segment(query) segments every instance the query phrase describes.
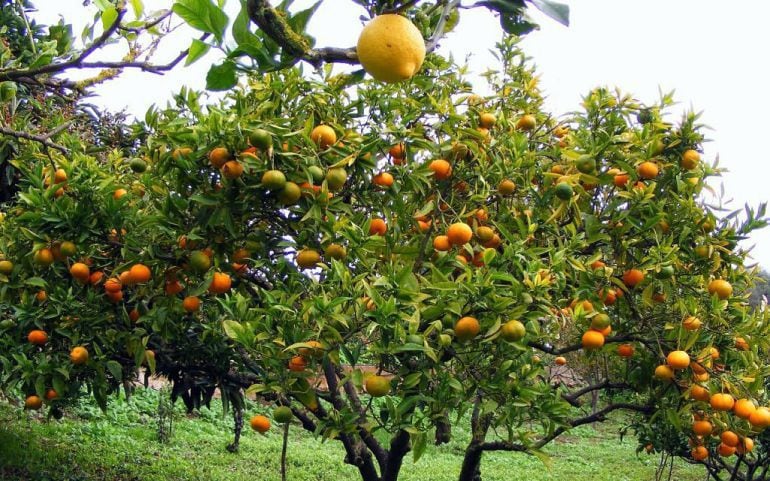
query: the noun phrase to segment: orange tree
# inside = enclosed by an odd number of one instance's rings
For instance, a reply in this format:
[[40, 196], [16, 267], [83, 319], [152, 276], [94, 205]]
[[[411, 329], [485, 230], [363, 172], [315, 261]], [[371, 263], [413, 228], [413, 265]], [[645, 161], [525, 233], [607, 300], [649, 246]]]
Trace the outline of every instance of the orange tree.
[[[7, 205], [0, 240], [0, 291], [3, 313], [0, 336], [3, 389], [22, 391], [27, 409], [60, 408], [86, 389], [101, 405], [143, 365], [173, 382], [172, 394], [193, 410], [208, 402], [217, 387], [235, 414], [237, 449], [246, 394], [275, 405], [274, 422], [291, 423], [344, 446], [345, 458], [367, 480], [396, 480], [407, 453], [419, 459], [428, 442], [448, 442], [457, 423], [469, 423], [471, 434], [458, 475], [461, 480], [480, 479], [483, 452], [499, 450], [534, 453], [571, 427], [602, 420], [616, 409], [632, 411], [641, 445], [704, 464], [715, 477], [728, 469], [736, 479], [756, 479], [768, 465], [766, 446], [757, 435], [770, 424], [770, 411], [763, 407], [767, 329], [764, 312], [749, 309], [747, 299], [755, 273], [743, 267], [746, 253], [736, 243], [764, 223], [764, 208], [724, 215], [698, 198], [719, 168], [700, 159], [701, 127], [692, 113], [674, 125], [663, 120], [671, 98], [646, 107], [628, 96], [598, 88], [584, 97], [583, 109], [558, 122], [544, 112], [536, 78], [512, 37], [498, 44], [501, 69], [487, 74], [489, 95], [474, 95], [459, 66], [430, 53], [418, 73], [406, 81], [384, 84], [355, 73], [307, 77], [300, 68], [271, 63], [216, 105], [201, 105], [199, 93], [184, 89], [167, 108], [153, 108], [132, 129], [136, 148], [90, 154], [80, 134], [63, 132], [58, 139], [67, 151], [46, 151], [40, 142], [27, 144], [12, 163], [21, 173], [18, 196]], [[588, 363], [599, 373], [590, 384], [566, 388], [551, 364]], [[584, 397], [598, 391], [608, 401], [593, 413], [584, 408]], [[255, 415], [250, 425], [261, 433], [270, 430], [269, 418]], [[209, 77], [216, 87], [231, 76], [220, 67]], [[423, 37], [436, 26], [414, 14]]]

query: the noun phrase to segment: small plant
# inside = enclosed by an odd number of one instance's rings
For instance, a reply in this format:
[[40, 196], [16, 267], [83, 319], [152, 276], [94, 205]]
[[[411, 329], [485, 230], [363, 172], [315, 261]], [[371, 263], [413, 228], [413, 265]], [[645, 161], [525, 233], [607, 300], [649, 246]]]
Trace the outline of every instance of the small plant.
[[169, 389], [168, 387], [164, 387], [161, 391], [158, 397], [157, 422], [157, 433], [159, 442], [165, 444], [169, 443], [173, 436], [174, 420], [174, 405], [171, 399]]

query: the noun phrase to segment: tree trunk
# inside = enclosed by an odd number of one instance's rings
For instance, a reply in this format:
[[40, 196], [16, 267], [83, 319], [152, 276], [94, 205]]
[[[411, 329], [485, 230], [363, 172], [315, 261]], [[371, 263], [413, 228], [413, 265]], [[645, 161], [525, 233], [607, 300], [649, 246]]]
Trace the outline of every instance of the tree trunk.
[[391, 441], [391, 445], [388, 454], [384, 472], [382, 474], [382, 481], [397, 481], [402, 464], [404, 456], [409, 452], [410, 448], [409, 444], [410, 440], [409, 434], [405, 430], [400, 430], [393, 438]]
[[239, 450], [239, 446], [241, 434], [243, 426], [243, 410], [239, 407], [233, 407], [234, 429], [234, 442], [227, 446], [227, 450], [234, 453]]
[[480, 466], [483, 452], [477, 444], [471, 443], [466, 450], [461, 470], [459, 477], [459, 481], [481, 481]]

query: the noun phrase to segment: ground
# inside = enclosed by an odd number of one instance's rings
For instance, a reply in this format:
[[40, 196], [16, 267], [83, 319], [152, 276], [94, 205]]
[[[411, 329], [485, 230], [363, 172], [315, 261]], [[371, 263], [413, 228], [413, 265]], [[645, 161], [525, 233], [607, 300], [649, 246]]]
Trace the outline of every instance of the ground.
[[[223, 417], [219, 401], [195, 417], [185, 417], [180, 403], [172, 441], [168, 444], [158, 444], [156, 429], [157, 391], [140, 389], [128, 404], [123, 398], [113, 400], [106, 415], [92, 404], [85, 402], [70, 410], [64, 420], [45, 422], [0, 401], [0, 480], [71, 481], [228, 481], [279, 480], [281, 433], [274, 425], [265, 437], [245, 428], [240, 454], [230, 454], [223, 447], [232, 440], [230, 416]], [[485, 454], [482, 466], [484, 481], [547, 480], [594, 481], [644, 481], [652, 479], [659, 459], [656, 455], [636, 454], [633, 438], [619, 439], [620, 420], [616, 420], [599, 426], [578, 428], [548, 447], [549, 460], [544, 462], [533, 456], [507, 453]], [[321, 443], [295, 426], [291, 434], [288, 450], [288, 481], [358, 481], [357, 471], [342, 463], [341, 446], [334, 442]], [[468, 439], [468, 432], [460, 432], [449, 445], [430, 448], [416, 464], [408, 457], [400, 479], [407, 481], [454, 481], [459, 471], [462, 450]], [[679, 462], [675, 467], [673, 479], [684, 481], [704, 479], [703, 469]], [[264, 411], [259, 405], [251, 404], [248, 415]]]

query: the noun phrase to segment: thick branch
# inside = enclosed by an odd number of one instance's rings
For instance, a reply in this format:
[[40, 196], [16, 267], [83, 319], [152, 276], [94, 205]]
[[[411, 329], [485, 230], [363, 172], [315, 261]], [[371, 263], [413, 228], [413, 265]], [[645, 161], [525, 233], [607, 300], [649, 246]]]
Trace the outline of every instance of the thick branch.
[[622, 382], [616, 383], [612, 383], [608, 378], [598, 383], [590, 385], [573, 392], [562, 395], [562, 398], [575, 407], [582, 407], [582, 402], [578, 399], [582, 396], [590, 392], [605, 389], [630, 389], [632, 386], [627, 383]]

